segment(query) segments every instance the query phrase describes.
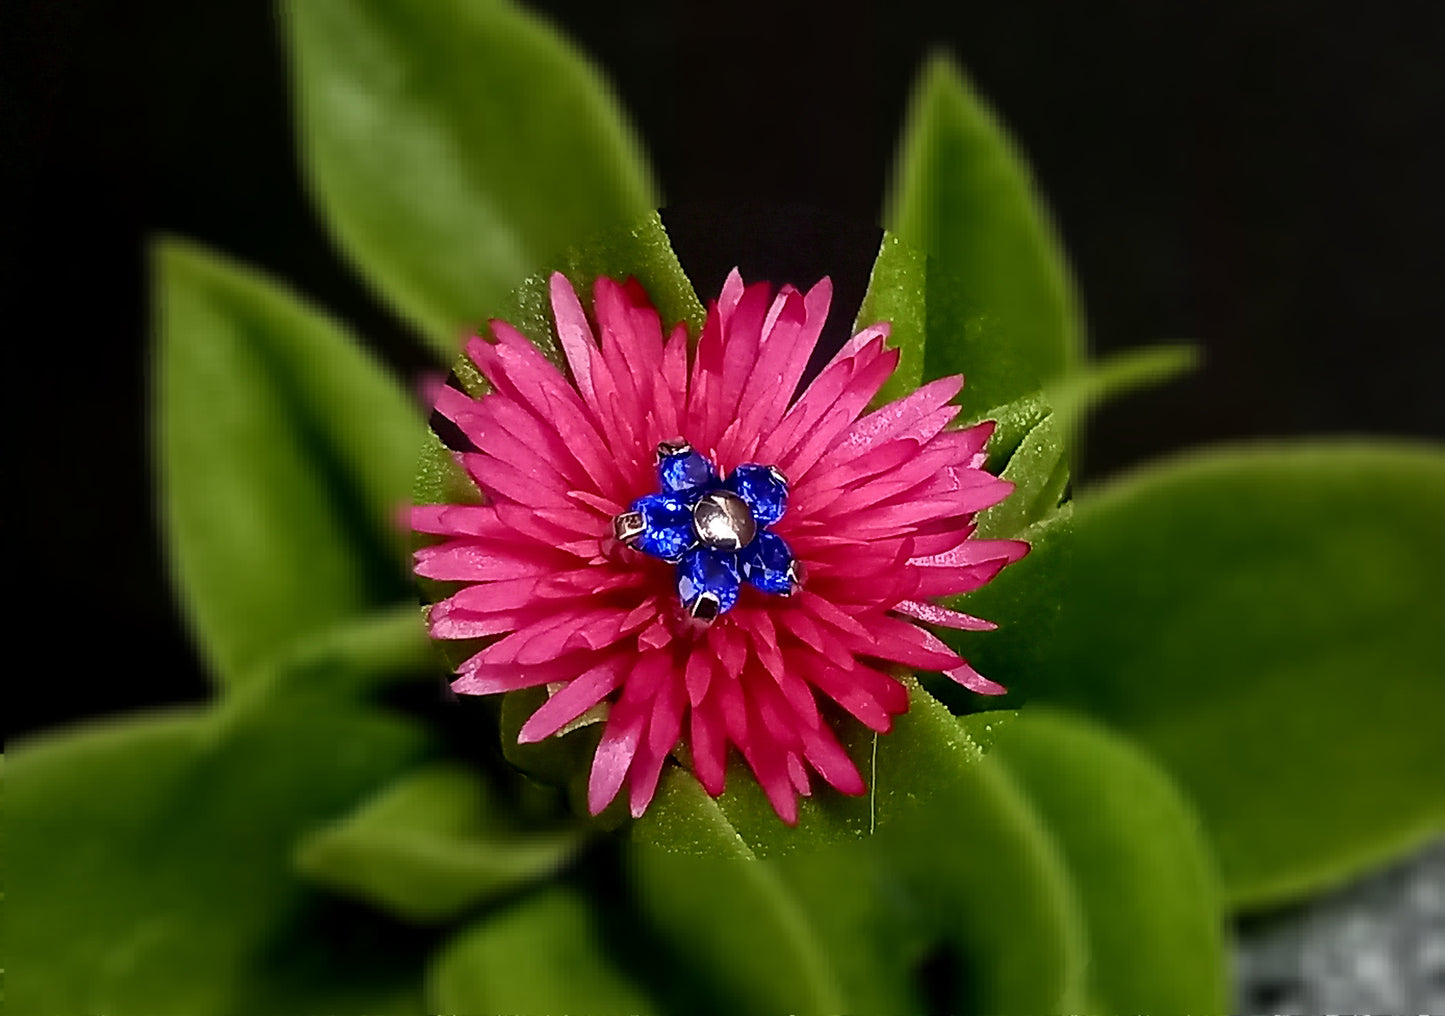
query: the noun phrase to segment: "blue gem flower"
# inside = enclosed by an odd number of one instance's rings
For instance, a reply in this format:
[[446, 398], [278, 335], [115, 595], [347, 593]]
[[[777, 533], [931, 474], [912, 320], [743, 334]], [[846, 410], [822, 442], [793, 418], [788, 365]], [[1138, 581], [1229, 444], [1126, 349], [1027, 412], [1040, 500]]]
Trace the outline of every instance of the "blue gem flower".
[[782, 538], [768, 531], [760, 531], [752, 542], [739, 553], [739, 561], [743, 575], [754, 586], [764, 592], [776, 595], [790, 595], [794, 592], [796, 580], [793, 552]]
[[787, 508], [788, 490], [786, 478], [774, 467], [750, 463], [738, 466], [721, 485], [714, 465], [684, 441], [665, 443], [658, 448], [658, 477], [663, 492], [642, 496], [613, 521], [616, 538], [652, 556], [677, 564], [677, 591], [684, 606], [692, 616], [708, 622], [735, 606], [743, 577], [762, 593], [789, 596], [798, 588], [793, 555], [785, 541], [764, 528], [780, 519]]
[[772, 467], [754, 464], [744, 464], [734, 469], [725, 482], [725, 486], [742, 498], [751, 510], [754, 518], [760, 526], [773, 524], [779, 520], [786, 511], [788, 492], [786, 480], [779, 471]]
[[631, 507], [632, 511], [640, 514], [643, 528], [633, 545], [644, 552], [669, 561], [676, 561], [684, 552], [697, 543], [697, 536], [693, 526], [691, 507], [681, 498], [667, 494], [649, 494], [635, 501]]

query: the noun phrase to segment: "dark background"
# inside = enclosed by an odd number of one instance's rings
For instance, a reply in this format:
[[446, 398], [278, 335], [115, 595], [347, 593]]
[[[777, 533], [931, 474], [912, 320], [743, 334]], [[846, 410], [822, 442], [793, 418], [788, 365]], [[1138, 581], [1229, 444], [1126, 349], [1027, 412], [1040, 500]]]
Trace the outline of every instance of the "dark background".
[[[932, 43], [949, 45], [1027, 153], [1074, 264], [1096, 353], [1174, 338], [1199, 342], [1207, 360], [1197, 376], [1105, 409], [1093, 423], [1082, 457], [1084, 476], [1096, 478], [1159, 453], [1210, 440], [1339, 432], [1443, 436], [1445, 151], [1445, 29], [1438, 5], [1257, 2], [960, 3], [945, 10], [914, 2], [679, 5], [653, 0], [626, 5], [555, 1], [539, 4], [606, 68], [650, 150], [670, 205], [666, 220], [701, 293], [713, 292], [731, 263], [775, 279], [833, 273], [846, 317], [860, 295], [875, 243], [882, 193], [913, 72]], [[11, 674], [10, 734], [72, 717], [206, 695], [207, 685], [177, 620], [155, 531], [148, 452], [146, 240], [160, 230], [185, 235], [264, 268], [346, 320], [394, 367], [413, 374], [425, 358], [334, 252], [303, 194], [294, 160], [285, 69], [269, 4], [255, 0], [50, 1], [6, 8], [3, 159], [16, 197], [3, 287], [22, 304], [6, 329], [21, 362], [10, 367], [7, 529], [20, 555], [10, 580], [28, 606], [17, 636], [45, 661]]]

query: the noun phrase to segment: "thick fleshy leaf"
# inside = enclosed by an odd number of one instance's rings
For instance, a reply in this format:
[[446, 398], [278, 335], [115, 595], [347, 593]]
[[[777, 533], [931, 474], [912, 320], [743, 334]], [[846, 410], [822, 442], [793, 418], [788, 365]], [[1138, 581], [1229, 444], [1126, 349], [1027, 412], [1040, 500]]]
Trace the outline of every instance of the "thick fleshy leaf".
[[853, 335], [879, 322], [888, 322], [890, 326], [889, 346], [900, 350], [899, 365], [875, 398], [875, 403], [886, 403], [905, 397], [919, 386], [923, 376], [927, 326], [927, 267], [924, 252], [903, 242], [896, 234], [886, 231], [870, 275], [868, 288], [853, 327]]
[[[651, 809], [664, 817], [644, 820], [628, 839], [628, 878], [643, 922], [656, 937], [660, 963], [655, 979], [682, 1001], [691, 993], [700, 1011], [826, 1013], [860, 1010], [857, 1000], [842, 995], [838, 971], [827, 956], [817, 923], [801, 907], [773, 864], [758, 861], [695, 781], [673, 768]], [[690, 849], [678, 850], [672, 839], [680, 834]]]
[[[1077, 901], [1059, 850], [1010, 775], [986, 756], [938, 701], [914, 684], [908, 713], [895, 718], [895, 729], [884, 737], [855, 737], [847, 747], [870, 785], [869, 795], [853, 799], [826, 792], [804, 802], [797, 829], [780, 824], [756, 784], [739, 771], [730, 774], [729, 789], [718, 801], [724, 815], [752, 849], [765, 856], [796, 857], [784, 864], [805, 864], [818, 852], [841, 851], [846, 865], [875, 873], [891, 906], [904, 906], [915, 939], [907, 944], [914, 965], [928, 968], [934, 1007], [958, 1011], [1073, 1011], [1082, 1007], [1086, 943]], [[880, 957], [899, 945], [878, 943]]]
[[362, 804], [358, 810], [337, 823], [307, 835], [296, 852], [297, 869], [316, 883], [380, 906], [411, 922], [424, 923], [444, 921], [475, 905], [554, 873], [575, 854], [583, 839], [578, 827], [524, 830], [497, 797], [497, 792], [472, 771], [451, 766], [438, 766], [403, 775]]
[[303, 690], [317, 700], [344, 701], [364, 699], [382, 689], [405, 681], [438, 680], [444, 670], [442, 656], [429, 638], [420, 612], [414, 603], [407, 603], [354, 617], [298, 639], [270, 658], [238, 692], [241, 696], [258, 698]]
[[1015, 488], [1005, 501], [981, 513], [978, 522], [978, 536], [988, 539], [1016, 537], [1032, 524], [1041, 520], [1057, 510], [1069, 480], [1068, 432], [1059, 413], [1050, 412], [1028, 432], [1009, 458], [1000, 475], [1015, 484]]
[[10, 749], [6, 760], [7, 1004], [14, 1012], [200, 1016], [257, 1012], [422, 1012], [418, 968], [423, 944], [394, 924], [363, 914], [347, 914], [304, 886], [288, 870], [292, 843], [302, 830], [347, 810], [375, 785], [414, 761], [427, 744], [420, 731], [396, 720], [354, 710], [268, 709], [213, 715], [182, 713], [102, 723], [48, 736]]
[[[1029, 709], [1001, 728], [991, 756], [1015, 777], [1059, 846], [1079, 896], [1089, 943], [1088, 994], [1090, 1012], [1224, 1012], [1228, 1007], [1223, 902], [1215, 867], [1196, 815], [1163, 771], [1137, 749], [1092, 723], [1047, 710]], [[979, 724], [988, 713], [964, 719], [965, 725]]]
[[561, 366], [562, 362], [549, 295], [549, 277], [554, 270], [565, 274], [585, 304], [590, 305], [594, 284], [599, 277], [606, 276], [621, 281], [633, 277], [644, 287], [666, 330], [679, 322], [686, 322], [694, 336], [702, 330], [706, 311], [677, 259], [659, 216], [655, 211], [644, 218], [611, 231], [590, 237], [587, 243], [567, 248], [546, 262], [547, 268], [522, 281], [498, 310], [497, 316], [515, 326]]
[[885, 225], [903, 241], [928, 254], [926, 295], [927, 339], [924, 379], [962, 372], [968, 380], [961, 399], [966, 417], [1025, 395], [1070, 370], [1080, 356], [1082, 326], [1067, 268], [1047, 216], [1024, 163], [993, 114], [973, 92], [949, 57], [936, 54], [923, 69], [910, 107], [891, 190]]
[[365, 609], [386, 605], [409, 595], [396, 510], [407, 496], [424, 425], [403, 391], [340, 327], [262, 276], [187, 244], [168, 240], [155, 247], [159, 449], [164, 518], [178, 589], [205, 655], [221, 681], [234, 685], [294, 638], [316, 632]]
[[1011, 538], [1055, 513], [1071, 480], [1072, 454], [1084, 416], [1091, 407], [1139, 388], [1165, 383], [1196, 366], [1197, 354], [1191, 347], [1175, 345], [1129, 350], [1085, 366], [1043, 389], [983, 415], [998, 425], [989, 446], [989, 468], [1015, 484], [1015, 489], [1006, 501], [980, 514], [978, 532], [983, 538]]
[[429, 1011], [445, 1013], [506, 1013], [521, 1016], [547, 1016], [562, 1013], [639, 1014], [662, 1012], [642, 986], [609, 955], [598, 906], [588, 896], [569, 886], [560, 884], [524, 898], [468, 928], [451, 940], [432, 963], [427, 978]]
[[607, 84], [589, 62], [540, 17], [503, 0], [448, 0], [403, 8], [377, 0], [294, 0], [281, 5], [291, 59], [302, 158], [311, 191], [340, 246], [377, 290], [448, 355], [480, 321], [498, 312], [520, 280], [545, 266], [567, 246], [641, 220], [659, 205], [644, 157]]
[[963, 650], [980, 669], [1010, 685], [1017, 698], [1051, 703], [1093, 715], [1134, 737], [1158, 758], [1199, 809], [1220, 862], [1226, 895], [1237, 906], [1261, 906], [1328, 886], [1417, 845], [1445, 829], [1445, 783], [1440, 778], [1437, 719], [1445, 710], [1445, 683], [1439, 679], [1445, 641], [1439, 576], [1445, 572], [1445, 457], [1438, 450], [1394, 444], [1339, 441], [1287, 447], [1257, 446], [1195, 453], [1156, 465], [1076, 499], [1072, 540], [1035, 542], [1032, 554], [967, 599], [967, 610], [1001, 623], [998, 631], [969, 639]]

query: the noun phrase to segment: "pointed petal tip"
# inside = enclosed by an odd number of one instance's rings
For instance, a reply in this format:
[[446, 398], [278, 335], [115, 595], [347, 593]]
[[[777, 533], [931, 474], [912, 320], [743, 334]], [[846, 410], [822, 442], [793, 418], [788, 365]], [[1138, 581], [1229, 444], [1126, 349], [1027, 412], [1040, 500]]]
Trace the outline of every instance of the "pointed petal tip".
[[965, 662], [961, 665], [944, 672], [946, 676], [965, 688], [978, 694], [994, 696], [1006, 694], [1008, 688], [987, 678], [980, 674]]

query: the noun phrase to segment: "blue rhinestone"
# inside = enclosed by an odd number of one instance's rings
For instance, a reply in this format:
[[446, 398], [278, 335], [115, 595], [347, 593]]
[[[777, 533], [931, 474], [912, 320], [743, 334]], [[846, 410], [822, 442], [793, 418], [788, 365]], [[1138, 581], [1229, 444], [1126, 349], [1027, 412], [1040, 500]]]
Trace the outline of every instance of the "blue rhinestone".
[[738, 554], [743, 574], [752, 585], [764, 592], [777, 595], [790, 595], [794, 590], [794, 584], [790, 573], [794, 563], [793, 553], [784, 540], [771, 532], [761, 530], [753, 541]]
[[[677, 589], [684, 606], [691, 612], [708, 620], [731, 609], [737, 601], [740, 584], [737, 562], [737, 555], [700, 547], [686, 553], [679, 564], [677, 572]], [[697, 603], [707, 593], [717, 600], [716, 612], [710, 616], [697, 612]]]
[[769, 525], [779, 520], [787, 508], [788, 488], [780, 473], [766, 466], [754, 464], [745, 464], [737, 467], [728, 477], [725, 485], [744, 500], [750, 509], [756, 522], [760, 525]]
[[675, 493], [705, 487], [715, 482], [716, 478], [713, 468], [706, 458], [693, 449], [682, 453], [667, 455], [661, 458], [658, 465], [658, 475], [664, 490]]
[[665, 494], [649, 494], [632, 503], [631, 510], [641, 514], [644, 528], [632, 545], [646, 553], [673, 562], [697, 542], [690, 507], [680, 498]]

